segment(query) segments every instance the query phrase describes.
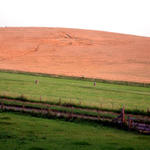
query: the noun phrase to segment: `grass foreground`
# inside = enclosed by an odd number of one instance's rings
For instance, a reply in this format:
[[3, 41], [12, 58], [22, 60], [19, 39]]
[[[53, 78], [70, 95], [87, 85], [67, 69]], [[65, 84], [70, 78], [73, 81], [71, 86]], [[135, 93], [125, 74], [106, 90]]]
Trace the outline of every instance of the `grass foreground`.
[[66, 122], [62, 120], [58, 120], [38, 118], [27, 115], [22, 115], [15, 113], [6, 112], [2, 112], [0, 115], [0, 150], [7, 150], [11, 148], [11, 150], [51, 150], [49, 149], [58, 150], [71, 150], [69, 149], [76, 150], [92, 150], [90, 149], [97, 150], [150, 150], [150, 136], [142, 135], [137, 134], [112, 128], [106, 127], [100, 125], [81, 122], [75, 123], [77, 122]]

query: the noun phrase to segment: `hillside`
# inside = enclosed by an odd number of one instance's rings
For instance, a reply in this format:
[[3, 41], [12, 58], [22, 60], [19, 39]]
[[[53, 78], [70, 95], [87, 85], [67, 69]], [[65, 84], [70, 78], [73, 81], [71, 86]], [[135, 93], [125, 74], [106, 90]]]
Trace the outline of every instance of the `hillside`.
[[150, 38], [137, 36], [128, 35], [106, 32], [75, 29], [55, 28], [0, 28], [0, 69], [7, 69], [34, 72], [65, 75], [74, 76], [81, 76], [93, 78], [99, 78], [111, 80], [119, 80], [128, 81], [143, 82], [150, 83]]

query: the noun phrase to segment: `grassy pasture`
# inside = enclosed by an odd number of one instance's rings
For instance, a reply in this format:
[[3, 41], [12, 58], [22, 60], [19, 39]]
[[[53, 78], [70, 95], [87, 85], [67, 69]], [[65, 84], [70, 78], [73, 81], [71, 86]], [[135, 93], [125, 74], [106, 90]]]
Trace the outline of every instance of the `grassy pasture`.
[[100, 125], [81, 122], [75, 123], [77, 122], [67, 122], [60, 120], [46, 119], [33, 117], [26, 115], [21, 115], [14, 113], [6, 113], [2, 112], [4, 113], [0, 113], [0, 150], [7, 150], [11, 148], [11, 150], [51, 150], [49, 149], [61, 150], [63, 149], [68, 150], [72, 149], [73, 150], [92, 150], [90, 149], [99, 150], [150, 150], [150, 137], [145, 135], [141, 135], [134, 133], [129, 132], [107, 127], [101, 126]]
[[[66, 103], [73, 103], [86, 106], [94, 106], [113, 109], [118, 109], [125, 105], [127, 109], [130, 109], [147, 110], [147, 108], [150, 108], [150, 89], [149, 87], [145, 87], [121, 85], [105, 83], [97, 82], [95, 87], [92, 81], [87, 81], [71, 79], [63, 78], [48, 77], [36, 76], [24, 74], [10, 73], [4, 72], [0, 72], [0, 95], [4, 95], [8, 96], [17, 97], [23, 94], [23, 95], [29, 99], [38, 100], [36, 101], [40, 100], [40, 96], [42, 97], [42, 101], [49, 101], [58, 102], [60, 98], [62, 103], [68, 102]], [[39, 80], [39, 84], [35, 84], [35, 80]]]

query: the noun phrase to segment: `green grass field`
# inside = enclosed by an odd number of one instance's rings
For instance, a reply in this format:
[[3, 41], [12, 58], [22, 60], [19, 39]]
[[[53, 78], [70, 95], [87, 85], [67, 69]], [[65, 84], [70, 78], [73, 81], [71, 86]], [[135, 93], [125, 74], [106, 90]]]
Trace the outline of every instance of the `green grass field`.
[[[134, 109], [145, 110], [145, 112], [148, 107], [150, 108], [150, 88], [146, 87], [132, 86], [122, 85], [103, 83], [97, 82], [95, 87], [94, 88], [93, 83], [94, 82], [90, 81], [77, 80], [73, 79], [48, 77], [36, 76], [24, 74], [18, 74], [12, 73], [0, 72], [0, 95], [6, 95], [16, 97], [21, 95], [22, 94], [29, 99], [40, 100], [40, 96], [42, 97], [42, 101], [51, 101], [58, 102], [61, 97], [61, 102], [63, 102], [79, 104], [87, 106], [94, 106], [113, 109], [117, 109], [123, 107], [121, 106], [125, 105], [127, 109]], [[35, 80], [39, 80], [39, 84], [35, 84]]]
[[[125, 105], [126, 109], [132, 109], [147, 110], [147, 108], [150, 108], [150, 88], [146, 87], [132, 86], [103, 83], [97, 82], [95, 87], [94, 88], [93, 83], [94, 82], [90, 81], [77, 80], [73, 79], [48, 77], [36, 76], [24, 74], [18, 74], [12, 73], [0, 72], [0, 95], [6, 95], [14, 97], [20, 96], [22, 94], [29, 99], [38, 100], [40, 100], [40, 96], [42, 97], [42, 101], [49, 101], [58, 102], [61, 97], [61, 102], [73, 103], [82, 105], [87, 106], [94, 106], [113, 109], [117, 109], [123, 107], [121, 106]], [[35, 84], [35, 80], [39, 80], [39, 84]]]
[[92, 124], [83, 122], [68, 122], [60, 120], [46, 119], [33, 117], [26, 115], [21, 115], [14, 113], [8, 113], [0, 113], [0, 150], [46, 150], [104, 150], [150, 150], [150, 136], [142, 135], [138, 134], [107, 127], [101, 126], [96, 124]]

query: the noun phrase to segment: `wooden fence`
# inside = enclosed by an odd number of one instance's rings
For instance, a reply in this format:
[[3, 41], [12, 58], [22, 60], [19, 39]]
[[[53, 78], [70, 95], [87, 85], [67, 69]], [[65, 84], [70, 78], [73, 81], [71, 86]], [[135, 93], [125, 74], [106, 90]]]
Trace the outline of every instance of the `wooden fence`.
[[141, 133], [150, 134], [150, 124], [146, 123], [141, 123], [139, 120], [132, 117], [128, 116], [126, 120], [125, 113], [125, 109], [123, 106], [121, 113], [117, 118], [113, 119], [113, 122], [115, 122], [122, 126], [126, 125], [130, 131], [130, 129], [132, 129], [136, 130]]

